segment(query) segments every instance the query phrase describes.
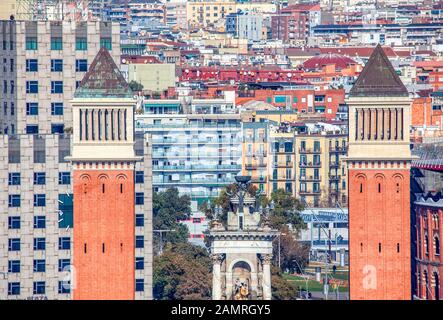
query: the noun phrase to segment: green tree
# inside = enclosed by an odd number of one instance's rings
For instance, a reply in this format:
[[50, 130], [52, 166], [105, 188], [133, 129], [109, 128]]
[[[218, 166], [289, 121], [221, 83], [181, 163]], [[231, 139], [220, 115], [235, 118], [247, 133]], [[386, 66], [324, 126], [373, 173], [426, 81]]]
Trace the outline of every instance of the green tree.
[[290, 224], [293, 230], [298, 230], [306, 228], [305, 222], [301, 219], [299, 212], [305, 209], [301, 202], [297, 199], [290, 193], [282, 189], [279, 189], [273, 192], [269, 198], [263, 198], [262, 203], [263, 206], [271, 205], [272, 209], [269, 216], [270, 222], [273, 228], [280, 229], [285, 227]]
[[144, 86], [140, 83], [134, 80], [133, 80], [129, 82], [129, 86], [132, 91], [134, 92], [138, 92], [143, 90]]
[[272, 275], [271, 277], [271, 281], [272, 299], [277, 300], [296, 300], [297, 291], [296, 287], [282, 277], [282, 275], [279, 269], [274, 266], [271, 271]]
[[[163, 192], [154, 193], [153, 198], [153, 226], [154, 230], [172, 230], [174, 231], [163, 233], [163, 239], [162, 237], [163, 244], [170, 243], [182, 243], [188, 241], [189, 233], [187, 228], [184, 224], [180, 223], [180, 220], [184, 220], [189, 218], [191, 214], [190, 201], [190, 197], [186, 195], [180, 196], [177, 188], [170, 188]], [[158, 252], [160, 247], [160, 237], [155, 234], [154, 243], [155, 252]]]
[[155, 257], [154, 261], [153, 288], [154, 298], [161, 300], [207, 300], [211, 298], [211, 262], [207, 250], [188, 243], [170, 244], [165, 247], [163, 254]]

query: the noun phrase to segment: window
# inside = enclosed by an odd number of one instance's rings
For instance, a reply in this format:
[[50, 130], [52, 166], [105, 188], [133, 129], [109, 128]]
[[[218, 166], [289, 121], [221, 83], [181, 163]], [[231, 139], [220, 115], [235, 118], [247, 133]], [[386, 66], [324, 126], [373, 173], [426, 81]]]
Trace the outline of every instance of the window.
[[136, 248], [144, 248], [144, 236], [136, 236]]
[[70, 183], [70, 172], [59, 172], [59, 184], [62, 185], [69, 185]]
[[105, 47], [108, 51], [112, 50], [112, 43], [111, 38], [101, 38], [100, 41], [100, 47]]
[[8, 239], [8, 251], [20, 251], [20, 238], [10, 238], [12, 239]]
[[38, 92], [38, 81], [26, 81], [26, 93], [29, 94], [37, 94]]
[[27, 125], [26, 128], [26, 133], [29, 134], [38, 134], [38, 125]]
[[8, 285], [8, 295], [20, 295], [20, 283], [18, 282], [9, 282]]
[[440, 244], [439, 239], [437, 235], [435, 235], [434, 238], [434, 251], [436, 256], [440, 255]]
[[70, 293], [70, 282], [68, 281], [59, 281], [58, 284], [58, 293], [61, 294], [66, 294]]
[[46, 177], [46, 176], [45, 172], [35, 172], [34, 175], [34, 185], [45, 185]]
[[38, 72], [38, 60], [36, 59], [27, 59], [26, 62], [26, 72]]
[[34, 272], [45, 272], [45, 260], [43, 259], [35, 259], [34, 262], [34, 269], [33, 267]]
[[8, 217], [8, 228], [11, 229], [20, 229], [21, 225], [21, 220], [20, 216], [12, 216]]
[[20, 273], [20, 260], [12, 260], [8, 261], [8, 272], [11, 273]]
[[135, 183], [144, 183], [144, 172], [142, 171], [136, 171], [135, 174]]
[[143, 205], [144, 203], [144, 193], [136, 193], [135, 196], [135, 204], [138, 205]]
[[63, 45], [62, 38], [60, 37], [52, 37], [51, 40], [51, 50], [61, 50], [63, 49]]
[[135, 260], [135, 269], [138, 270], [143, 270], [144, 268], [144, 258], [142, 257], [136, 257]]
[[46, 206], [46, 198], [45, 194], [34, 194], [34, 206], [37, 207], [42, 207]]
[[59, 259], [58, 262], [58, 271], [61, 272], [65, 271], [65, 268], [69, 266], [70, 266], [70, 259]]
[[46, 226], [46, 217], [44, 216], [34, 216], [34, 229], [44, 229]]
[[63, 81], [51, 81], [51, 94], [62, 94], [63, 92]]
[[63, 103], [51, 103], [51, 115], [63, 115], [63, 111], [64, 111], [63, 107]]
[[38, 281], [33, 283], [33, 294], [45, 294], [45, 282], [43, 281]]
[[51, 62], [51, 72], [62, 72], [63, 70], [63, 60], [61, 59], [52, 59]]
[[36, 50], [38, 49], [37, 38], [35, 37], [26, 37], [26, 50]]
[[18, 194], [12, 194], [14, 195], [9, 195], [8, 202], [8, 206], [11, 207], [20, 207], [20, 195]]
[[51, 124], [51, 133], [54, 134], [63, 134], [64, 132], [64, 124]]
[[78, 37], [80, 38], [76, 38], [76, 50], [81, 51], [86, 51], [87, 49], [87, 38], [83, 38]]
[[45, 238], [34, 238], [34, 250], [45, 250]]
[[85, 59], [78, 59], [80, 60], [76, 60], [76, 72], [87, 72], [87, 60]]
[[143, 292], [144, 290], [144, 280], [142, 279], [136, 279], [135, 287], [135, 291], [138, 292]]
[[142, 214], [136, 214], [135, 223], [136, 226], [139, 227], [143, 227], [144, 225], [144, 215]]
[[58, 245], [59, 250], [70, 250], [70, 237], [60, 237], [59, 240], [59, 247]]
[[20, 174], [20, 172], [13, 172], [8, 174], [8, 184], [11, 185], [20, 185], [21, 181]]
[[26, 103], [26, 115], [38, 115], [38, 103]]

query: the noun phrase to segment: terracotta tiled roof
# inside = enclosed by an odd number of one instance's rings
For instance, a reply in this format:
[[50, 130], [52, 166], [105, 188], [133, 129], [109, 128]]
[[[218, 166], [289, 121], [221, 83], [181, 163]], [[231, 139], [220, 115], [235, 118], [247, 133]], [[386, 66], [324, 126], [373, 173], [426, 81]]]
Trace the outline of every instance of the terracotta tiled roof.
[[388, 58], [379, 44], [373, 52], [350, 92], [350, 96], [383, 96], [387, 97], [394, 96], [408, 96], [408, 91], [393, 68]]
[[352, 64], [356, 64], [356, 62], [350, 58], [345, 56], [329, 53], [331, 54], [322, 54], [311, 58], [305, 61], [303, 64], [304, 69], [320, 69], [324, 66], [334, 64], [337, 69], [343, 69], [347, 67]]

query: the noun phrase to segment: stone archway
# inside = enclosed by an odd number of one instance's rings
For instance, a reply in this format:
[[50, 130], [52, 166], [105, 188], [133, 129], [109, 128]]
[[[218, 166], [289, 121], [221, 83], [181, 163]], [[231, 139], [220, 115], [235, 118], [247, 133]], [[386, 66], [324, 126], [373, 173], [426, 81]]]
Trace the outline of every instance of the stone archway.
[[244, 261], [237, 261], [232, 267], [232, 285], [233, 283], [232, 292], [232, 297], [236, 300], [249, 300], [251, 297], [251, 285], [252, 281], [251, 274], [251, 268], [250, 264]]

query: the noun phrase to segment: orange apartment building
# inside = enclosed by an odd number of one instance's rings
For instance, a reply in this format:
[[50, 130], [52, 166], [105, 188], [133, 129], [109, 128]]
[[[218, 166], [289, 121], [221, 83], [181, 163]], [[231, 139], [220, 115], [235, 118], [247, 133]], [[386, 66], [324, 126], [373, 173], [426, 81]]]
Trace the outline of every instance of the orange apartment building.
[[348, 98], [349, 114], [349, 146], [347, 160], [348, 168], [349, 220], [350, 282], [350, 300], [411, 300], [411, 256], [410, 197], [410, 163], [412, 158], [409, 146], [410, 106], [409, 94], [380, 46], [377, 46], [352, 89]]

